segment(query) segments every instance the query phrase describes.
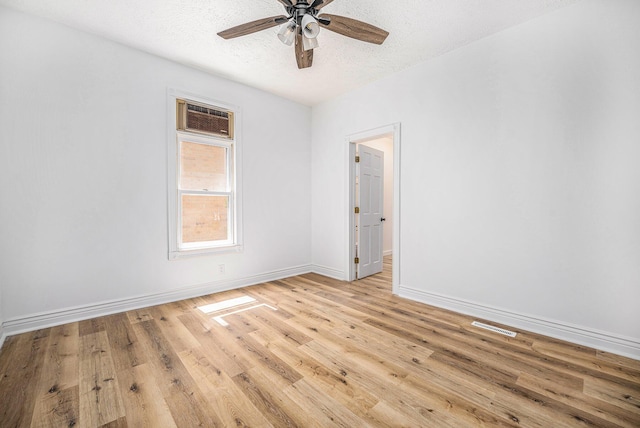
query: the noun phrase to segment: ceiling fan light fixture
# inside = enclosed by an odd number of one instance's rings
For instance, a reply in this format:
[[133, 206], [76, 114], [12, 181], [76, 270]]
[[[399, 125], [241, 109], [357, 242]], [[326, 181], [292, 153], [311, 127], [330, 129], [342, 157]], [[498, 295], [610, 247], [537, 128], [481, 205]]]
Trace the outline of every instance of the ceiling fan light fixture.
[[280, 26], [277, 31], [278, 38], [286, 45], [290, 46], [295, 44], [295, 57], [298, 68], [303, 69], [311, 67], [313, 60], [313, 49], [319, 46], [317, 39], [321, 26], [330, 31], [358, 40], [379, 45], [383, 43], [389, 34], [388, 32], [365, 22], [339, 15], [325, 14], [321, 10], [335, 0], [277, 0], [285, 9], [286, 14], [277, 15], [256, 20], [232, 27], [217, 33], [221, 38], [226, 40], [258, 32], [263, 30]]
[[292, 20], [287, 23], [282, 25], [278, 33], [278, 37], [285, 45], [291, 46], [295, 39], [296, 23]]
[[303, 42], [303, 50], [305, 51], [312, 50], [320, 46], [319, 45], [317, 38], [310, 38], [303, 34], [302, 38]]
[[303, 17], [301, 23], [303, 34], [308, 38], [315, 38], [319, 34], [320, 28], [317, 20], [313, 16], [307, 13]]

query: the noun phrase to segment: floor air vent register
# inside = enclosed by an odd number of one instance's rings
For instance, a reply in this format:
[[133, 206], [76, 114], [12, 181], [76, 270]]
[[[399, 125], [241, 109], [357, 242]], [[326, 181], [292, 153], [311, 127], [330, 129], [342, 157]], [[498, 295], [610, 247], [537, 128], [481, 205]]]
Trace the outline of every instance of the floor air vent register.
[[486, 324], [476, 321], [472, 322], [473, 326], [481, 328], [501, 334], [511, 337], [516, 337], [516, 333], [511, 331]]

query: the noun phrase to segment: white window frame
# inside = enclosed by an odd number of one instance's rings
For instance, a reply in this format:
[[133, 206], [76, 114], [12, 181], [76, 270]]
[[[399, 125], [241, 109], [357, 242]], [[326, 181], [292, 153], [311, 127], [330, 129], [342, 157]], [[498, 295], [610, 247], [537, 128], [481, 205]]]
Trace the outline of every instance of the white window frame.
[[[243, 248], [242, 244], [241, 163], [241, 112], [238, 107], [183, 91], [170, 88], [168, 92], [168, 113], [167, 124], [168, 146], [168, 179], [167, 183], [168, 191], [168, 235], [169, 259], [173, 260], [185, 257], [232, 252], [240, 252]], [[181, 243], [182, 224], [181, 201], [182, 194], [228, 195], [231, 214], [228, 219], [231, 239], [222, 241], [189, 243], [185, 244]], [[227, 170], [230, 186], [226, 192], [218, 192], [183, 190], [179, 189], [180, 165], [180, 145], [182, 141], [204, 144], [226, 148], [229, 154], [227, 158]], [[234, 112], [233, 116], [235, 120], [233, 138], [218, 137], [211, 135], [205, 135], [176, 129], [176, 102], [179, 98]]]

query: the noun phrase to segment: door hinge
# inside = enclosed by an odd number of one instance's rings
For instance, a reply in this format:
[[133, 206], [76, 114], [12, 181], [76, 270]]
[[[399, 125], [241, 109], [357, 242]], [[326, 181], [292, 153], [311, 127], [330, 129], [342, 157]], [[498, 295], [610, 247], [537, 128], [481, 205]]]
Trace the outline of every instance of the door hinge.
[[360, 156], [356, 155], [355, 158], [355, 162], [358, 163], [360, 162]]
[[359, 207], [355, 207], [354, 210], [354, 211], [356, 214], [360, 213], [360, 211]]
[[354, 257], [354, 262], [355, 264], [359, 264], [359, 259], [357, 256], [355, 259]]

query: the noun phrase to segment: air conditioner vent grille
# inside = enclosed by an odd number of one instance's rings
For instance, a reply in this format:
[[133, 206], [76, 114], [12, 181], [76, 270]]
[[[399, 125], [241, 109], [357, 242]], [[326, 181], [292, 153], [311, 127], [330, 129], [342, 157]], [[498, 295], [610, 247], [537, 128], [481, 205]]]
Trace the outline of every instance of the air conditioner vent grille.
[[213, 109], [206, 107], [201, 106], [192, 104], [187, 104], [188, 111], [192, 111], [219, 117], [228, 118], [228, 112]]
[[183, 130], [214, 135], [229, 138], [233, 138], [233, 113], [230, 112], [192, 103], [185, 100], [178, 100], [178, 129]]

